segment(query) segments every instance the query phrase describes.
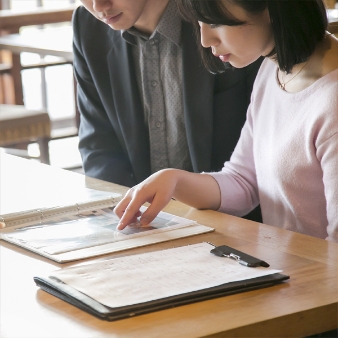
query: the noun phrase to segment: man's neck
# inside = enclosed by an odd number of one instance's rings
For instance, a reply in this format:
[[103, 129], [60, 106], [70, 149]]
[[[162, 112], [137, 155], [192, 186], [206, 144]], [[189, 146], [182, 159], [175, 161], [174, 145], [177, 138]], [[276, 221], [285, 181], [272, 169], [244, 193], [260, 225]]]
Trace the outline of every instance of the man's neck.
[[146, 33], [150, 35], [153, 33], [157, 26], [170, 0], [148, 0], [147, 4], [146, 4], [143, 12], [139, 19], [135, 24], [134, 27], [141, 32], [142, 32]]

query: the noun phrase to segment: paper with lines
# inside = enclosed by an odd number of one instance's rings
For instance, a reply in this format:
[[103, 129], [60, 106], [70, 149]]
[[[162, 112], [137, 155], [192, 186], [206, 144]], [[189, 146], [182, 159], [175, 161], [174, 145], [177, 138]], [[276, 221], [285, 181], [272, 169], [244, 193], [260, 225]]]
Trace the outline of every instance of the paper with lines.
[[187, 246], [123, 257], [62, 269], [52, 273], [50, 277], [55, 277], [101, 303], [112, 308], [142, 303], [154, 300], [208, 288], [235, 281], [244, 280], [280, 272], [280, 270], [260, 267], [254, 268], [249, 268], [241, 265], [232, 259], [215, 256], [209, 252], [214, 247], [207, 242]]

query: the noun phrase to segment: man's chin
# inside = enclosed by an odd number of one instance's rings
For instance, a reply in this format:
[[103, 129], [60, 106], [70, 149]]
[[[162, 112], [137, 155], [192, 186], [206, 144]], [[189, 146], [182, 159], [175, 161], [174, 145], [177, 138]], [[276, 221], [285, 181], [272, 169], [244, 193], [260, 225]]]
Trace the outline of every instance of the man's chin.
[[132, 26], [133, 25], [129, 25], [115, 24], [107, 24], [108, 26], [114, 30], [118, 31], [123, 30], [127, 30], [131, 28]]

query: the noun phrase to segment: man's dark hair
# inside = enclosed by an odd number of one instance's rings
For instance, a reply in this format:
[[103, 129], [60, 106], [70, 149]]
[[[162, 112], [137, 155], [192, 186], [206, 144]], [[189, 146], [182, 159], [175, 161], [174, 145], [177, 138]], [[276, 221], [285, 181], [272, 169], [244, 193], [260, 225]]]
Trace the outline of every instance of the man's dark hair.
[[[269, 13], [274, 37], [275, 44], [274, 49], [270, 52], [268, 56], [274, 56], [278, 63], [280, 69], [289, 73], [295, 65], [307, 61], [314, 51], [317, 44], [324, 39], [326, 30], [328, 26], [328, 21], [325, 6], [322, 0], [230, 0], [235, 4], [240, 6], [250, 14], [258, 14], [262, 12], [267, 8]], [[194, 24], [198, 39], [200, 40], [200, 30], [197, 21], [203, 22], [207, 24], [215, 24], [233, 26], [245, 25], [247, 23], [237, 19], [226, 10], [220, 0], [176, 0], [178, 5], [179, 10], [184, 19]], [[205, 65], [210, 71], [215, 73], [224, 71], [224, 64], [217, 58], [212, 55], [211, 48], [205, 48], [201, 47], [202, 58]]]

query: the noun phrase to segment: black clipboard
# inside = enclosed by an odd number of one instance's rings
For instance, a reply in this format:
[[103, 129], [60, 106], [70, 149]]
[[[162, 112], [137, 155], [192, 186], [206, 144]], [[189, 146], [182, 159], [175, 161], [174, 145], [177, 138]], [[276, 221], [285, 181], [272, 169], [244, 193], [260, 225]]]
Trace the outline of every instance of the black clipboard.
[[248, 280], [228, 283], [215, 287], [188, 293], [161, 299], [145, 303], [117, 308], [110, 308], [102, 304], [62, 282], [54, 279], [48, 278], [34, 277], [35, 282], [41, 289], [62, 300], [100, 319], [111, 321], [127, 318], [148, 313], [167, 309], [220, 297], [273, 286], [290, 278], [288, 276], [278, 273], [269, 275]]
[[[85, 311], [103, 320], [112, 321], [144, 314], [202, 301], [234, 294], [273, 286], [289, 279], [289, 276], [279, 273], [274, 273], [263, 276], [254, 278], [231, 282], [191, 292], [188, 292], [154, 300], [131, 305], [112, 308], [104, 305], [53, 276], [35, 276], [34, 280], [37, 286], [56, 297]], [[241, 254], [242, 258], [249, 259], [243, 253], [228, 247], [223, 246], [213, 248], [210, 252], [217, 255], [235, 259], [241, 264], [238, 258], [220, 253], [227, 253], [224, 249], [229, 250], [233, 253]], [[222, 252], [212, 252], [216, 248], [221, 248]], [[257, 261], [259, 259], [249, 256]], [[256, 269], [253, 267], [248, 267], [248, 269]]]

